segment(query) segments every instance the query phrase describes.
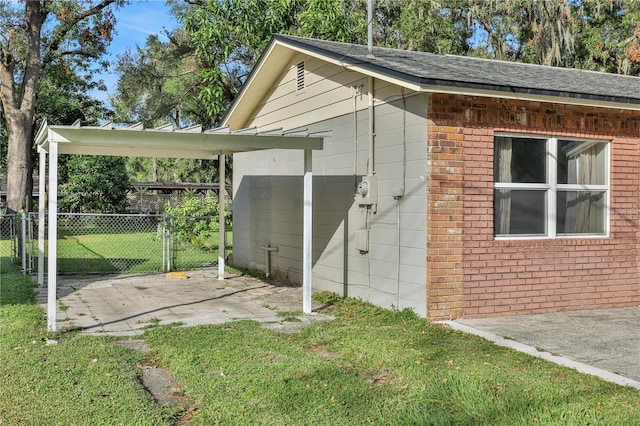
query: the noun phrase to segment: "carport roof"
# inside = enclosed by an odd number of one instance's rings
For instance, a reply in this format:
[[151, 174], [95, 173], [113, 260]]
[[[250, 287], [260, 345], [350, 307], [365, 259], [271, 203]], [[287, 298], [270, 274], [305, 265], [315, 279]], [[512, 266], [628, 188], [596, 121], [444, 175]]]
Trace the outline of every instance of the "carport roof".
[[269, 149], [321, 150], [323, 146], [323, 138], [329, 136], [331, 132], [321, 132], [311, 133], [304, 129], [289, 131], [278, 129], [259, 132], [254, 128], [231, 131], [226, 127], [202, 131], [202, 125], [176, 130], [170, 125], [149, 129], [145, 129], [141, 123], [124, 128], [117, 128], [110, 122], [100, 126], [82, 126], [79, 121], [70, 126], [50, 125], [45, 121], [38, 132], [36, 142], [38, 146], [48, 152], [50, 142], [57, 142], [59, 154], [71, 154], [174, 158], [213, 159], [222, 154]]
[[[285, 132], [281, 129], [259, 132], [255, 128], [234, 131], [224, 128], [203, 131], [201, 125], [175, 131], [170, 125], [147, 130], [140, 124], [119, 129], [108, 123], [102, 126], [81, 126], [79, 121], [70, 126], [49, 126], [45, 119], [36, 137], [40, 157], [40, 186], [45, 188], [45, 166], [47, 154], [49, 158], [48, 213], [48, 273], [47, 278], [48, 294], [47, 305], [49, 330], [56, 331], [57, 231], [57, 194], [58, 154], [70, 154], [211, 159], [221, 155], [220, 161], [224, 164], [224, 155], [239, 152], [272, 149], [295, 149], [304, 151], [303, 204], [303, 313], [311, 313], [312, 267], [312, 150], [322, 150], [324, 137], [330, 137], [330, 132], [308, 133], [306, 129]], [[219, 279], [224, 279], [224, 254], [225, 238], [224, 197], [219, 197], [219, 228], [218, 273]], [[38, 227], [38, 283], [44, 285], [45, 227]], [[45, 223], [45, 198], [40, 195], [38, 216], [40, 223]], [[225, 182], [225, 167], [221, 166], [219, 181]]]

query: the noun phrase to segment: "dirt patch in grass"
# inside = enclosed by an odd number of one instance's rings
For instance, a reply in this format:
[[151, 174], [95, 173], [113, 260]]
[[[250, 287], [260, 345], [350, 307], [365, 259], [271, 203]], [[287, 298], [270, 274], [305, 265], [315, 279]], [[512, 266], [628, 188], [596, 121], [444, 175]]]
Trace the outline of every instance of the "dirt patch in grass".
[[127, 349], [135, 350], [141, 352], [145, 352], [145, 353], [150, 351], [150, 349], [144, 340], [140, 339], [135, 340], [122, 340], [117, 342], [118, 345]]
[[[178, 407], [184, 410], [184, 414], [178, 421], [178, 425], [189, 425], [193, 412], [189, 410], [192, 401], [187, 397], [184, 389], [176, 379], [172, 375], [168, 369], [150, 365], [137, 365], [141, 371], [140, 382], [145, 389], [152, 397], [156, 404], [166, 407]], [[118, 341], [117, 344], [125, 348], [142, 352], [149, 352], [150, 350], [145, 340], [138, 339], [136, 340], [126, 340]]]
[[173, 406], [186, 407], [189, 403], [184, 390], [171, 374], [168, 369], [152, 366], [139, 366], [142, 372], [141, 383], [152, 396], [156, 403], [163, 406]]

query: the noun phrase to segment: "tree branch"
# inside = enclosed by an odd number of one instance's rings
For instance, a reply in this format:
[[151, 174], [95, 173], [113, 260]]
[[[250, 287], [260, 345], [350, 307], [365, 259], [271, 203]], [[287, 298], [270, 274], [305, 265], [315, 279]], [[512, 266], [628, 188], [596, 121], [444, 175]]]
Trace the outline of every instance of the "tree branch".
[[74, 55], [91, 58], [96, 59], [100, 56], [98, 55], [93, 52], [87, 50], [81, 49], [77, 49], [75, 50], [67, 50], [58, 52], [58, 56], [74, 56]]
[[111, 4], [115, 3], [118, 0], [102, 0], [100, 3], [84, 11], [78, 13], [67, 18], [56, 28], [52, 37], [45, 49], [45, 53], [42, 61], [46, 64], [52, 61], [54, 56], [53, 53], [58, 50], [59, 46], [64, 40], [67, 34], [74, 28], [77, 23], [90, 16], [92, 16], [98, 13]]
[[16, 107], [14, 98], [15, 88], [15, 84], [13, 78], [13, 73], [14, 63], [11, 61], [5, 61], [6, 52], [2, 48], [2, 60], [0, 64], [0, 98], [7, 111]]

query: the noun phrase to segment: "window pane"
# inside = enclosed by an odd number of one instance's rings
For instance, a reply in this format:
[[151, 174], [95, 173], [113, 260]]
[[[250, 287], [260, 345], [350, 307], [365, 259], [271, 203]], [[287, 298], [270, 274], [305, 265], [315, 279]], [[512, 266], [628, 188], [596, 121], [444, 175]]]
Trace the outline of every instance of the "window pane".
[[558, 163], [557, 178], [558, 184], [563, 184], [606, 185], [606, 143], [583, 142], [573, 141], [561, 141], [558, 141]]
[[558, 191], [557, 196], [557, 234], [594, 234], [605, 235], [605, 191]]
[[494, 178], [496, 182], [505, 183], [547, 183], [547, 141], [544, 139], [526, 138], [504, 137], [499, 136], [495, 138], [494, 151]]
[[496, 235], [546, 235], [546, 191], [524, 190], [501, 190], [494, 190], [494, 231]]

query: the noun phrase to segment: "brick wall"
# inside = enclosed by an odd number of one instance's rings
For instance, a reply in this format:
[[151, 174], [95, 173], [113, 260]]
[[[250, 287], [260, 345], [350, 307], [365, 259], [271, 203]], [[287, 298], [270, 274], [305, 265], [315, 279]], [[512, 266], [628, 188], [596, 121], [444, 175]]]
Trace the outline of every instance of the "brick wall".
[[[440, 94], [430, 96], [428, 117], [427, 282], [427, 305], [429, 318], [433, 320], [461, 317], [481, 317], [540, 313], [570, 310], [634, 306], [640, 304], [638, 273], [638, 220], [640, 169], [639, 147], [640, 115], [629, 111], [556, 104]], [[493, 137], [495, 132], [510, 132], [565, 137], [581, 137], [611, 140], [610, 161], [610, 236], [606, 238], [583, 238], [516, 240], [495, 240], [493, 226]]]

